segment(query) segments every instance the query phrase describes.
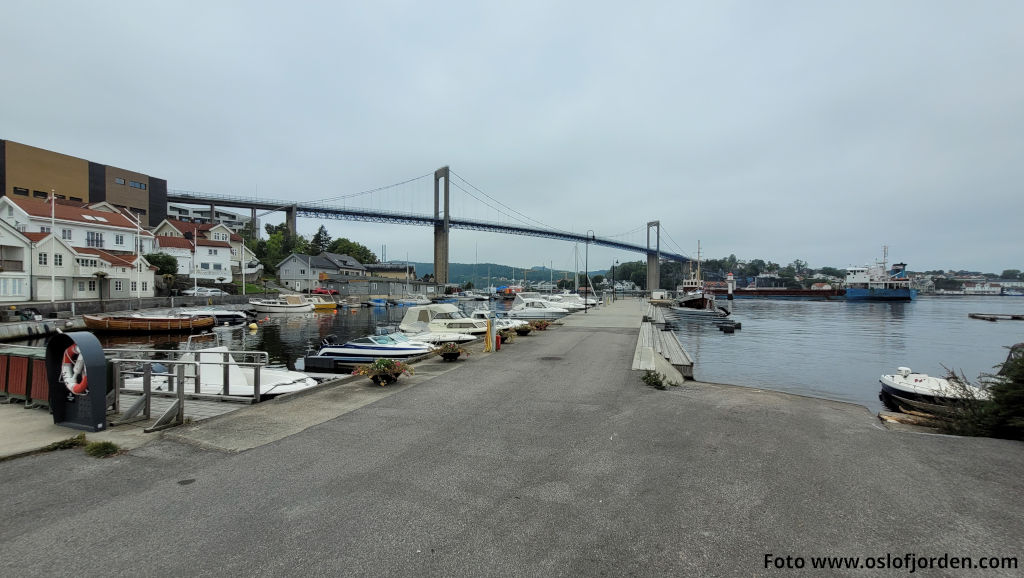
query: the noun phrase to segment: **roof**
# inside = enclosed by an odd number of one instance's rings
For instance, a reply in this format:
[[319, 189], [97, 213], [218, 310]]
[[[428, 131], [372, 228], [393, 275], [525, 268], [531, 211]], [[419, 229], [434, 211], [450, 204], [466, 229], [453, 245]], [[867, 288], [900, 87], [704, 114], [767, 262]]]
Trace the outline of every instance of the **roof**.
[[322, 268], [333, 268], [331, 267], [365, 270], [365, 268], [359, 261], [348, 255], [324, 252], [313, 259], [326, 261], [326, 265], [320, 265], [321, 261], [317, 261], [312, 265]]
[[[56, 202], [52, 209], [55, 219], [78, 222], [85, 224], [124, 228], [133, 230], [137, 228], [136, 224], [120, 213], [115, 213], [93, 210], [76, 206], [70, 206]], [[51, 218], [51, 204], [47, 201], [37, 199], [8, 196], [6, 198], [23, 210], [29, 215], [36, 218]]]
[[22, 232], [21, 234], [25, 237], [31, 241], [37, 243], [45, 238], [50, 235], [50, 233], [36, 232]]
[[193, 246], [191, 241], [182, 237], [166, 236], [155, 236], [157, 243], [160, 248], [179, 248], [192, 250]]
[[200, 246], [213, 247], [231, 248], [230, 242], [222, 241], [216, 241], [203, 238], [196, 239], [196, 244]]
[[116, 255], [100, 249], [87, 247], [78, 247], [74, 247], [74, 251], [80, 254], [88, 254], [97, 256], [114, 265], [129, 267], [133, 266], [137, 256], [133, 254], [125, 255]]

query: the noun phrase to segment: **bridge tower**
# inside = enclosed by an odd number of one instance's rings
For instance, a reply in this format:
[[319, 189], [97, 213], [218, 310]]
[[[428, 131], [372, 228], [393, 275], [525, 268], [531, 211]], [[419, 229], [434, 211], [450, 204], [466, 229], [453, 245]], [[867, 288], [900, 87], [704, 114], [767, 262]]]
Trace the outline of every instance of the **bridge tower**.
[[[434, 280], [435, 284], [446, 284], [449, 280], [449, 234], [450, 224], [449, 185], [450, 179], [448, 165], [435, 171], [434, 176]], [[444, 179], [444, 189], [443, 220], [440, 214], [440, 194], [439, 183], [440, 179]]]
[[[660, 288], [660, 221], [652, 221], [647, 223], [647, 293], [649, 297], [651, 292]], [[656, 228], [656, 245], [652, 254], [651, 237], [651, 231], [652, 227]]]

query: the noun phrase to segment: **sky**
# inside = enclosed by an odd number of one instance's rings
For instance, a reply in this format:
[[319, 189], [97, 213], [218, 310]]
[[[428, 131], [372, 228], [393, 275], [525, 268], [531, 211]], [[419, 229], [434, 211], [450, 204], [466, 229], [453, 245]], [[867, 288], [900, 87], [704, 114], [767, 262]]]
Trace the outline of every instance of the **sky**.
[[[1024, 267], [1018, 224], [1024, 212], [1024, 33], [1024, 2], [869, 1], [537, 2], [79, 2], [7, 2], [1, 20], [0, 137], [166, 179], [170, 189], [274, 199], [336, 202], [402, 212], [432, 213], [434, 170], [451, 167], [453, 217], [544, 226], [645, 245], [648, 221], [661, 221], [661, 248], [691, 256], [724, 257], [839, 267], [868, 264], [887, 255], [914, 270], [963, 269], [997, 273]], [[452, 230], [450, 261], [570, 269], [587, 261], [590, 271], [644, 258], [638, 253], [537, 238]], [[299, 232], [311, 237], [320, 225], [392, 259], [431, 262], [433, 234], [427, 227], [299, 219]], [[284, 215], [272, 212], [263, 222], [280, 222]]]

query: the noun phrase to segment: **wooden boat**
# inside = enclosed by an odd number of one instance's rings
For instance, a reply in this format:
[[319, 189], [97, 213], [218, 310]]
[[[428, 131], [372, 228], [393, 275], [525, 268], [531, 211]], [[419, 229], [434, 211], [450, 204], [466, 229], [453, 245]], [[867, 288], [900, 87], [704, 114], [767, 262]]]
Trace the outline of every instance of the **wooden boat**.
[[211, 316], [196, 317], [164, 316], [145, 316], [141, 315], [127, 316], [105, 316], [83, 315], [83, 319], [87, 329], [101, 331], [140, 332], [169, 332], [188, 331], [211, 328], [215, 323], [215, 318]]

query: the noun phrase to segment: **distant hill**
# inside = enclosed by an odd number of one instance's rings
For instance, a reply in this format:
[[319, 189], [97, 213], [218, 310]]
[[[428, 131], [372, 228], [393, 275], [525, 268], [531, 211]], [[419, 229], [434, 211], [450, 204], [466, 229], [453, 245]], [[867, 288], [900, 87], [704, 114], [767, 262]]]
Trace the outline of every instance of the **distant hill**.
[[[497, 286], [510, 283], [513, 278], [521, 282], [524, 277], [524, 269], [492, 263], [466, 264], [457, 263], [449, 263], [449, 283], [463, 284], [468, 281], [473, 281], [475, 287], [485, 287], [488, 282], [488, 273], [490, 273], [491, 284]], [[556, 283], [559, 279], [572, 279], [573, 272], [565, 270], [553, 270], [539, 265], [528, 270], [526, 274], [526, 279], [533, 282], [548, 281], [553, 279]], [[415, 267], [416, 275], [420, 277], [434, 272], [433, 263], [415, 262], [409, 262]], [[606, 275], [605, 270], [590, 271], [591, 275]]]

